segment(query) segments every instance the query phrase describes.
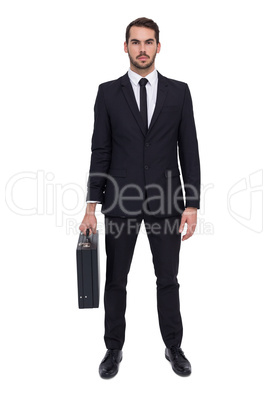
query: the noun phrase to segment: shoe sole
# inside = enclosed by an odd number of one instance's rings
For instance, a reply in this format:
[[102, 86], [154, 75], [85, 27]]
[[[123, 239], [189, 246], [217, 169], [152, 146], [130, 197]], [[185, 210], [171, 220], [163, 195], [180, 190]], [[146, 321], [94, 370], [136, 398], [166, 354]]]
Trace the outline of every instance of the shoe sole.
[[172, 365], [169, 357], [167, 357], [169, 356], [165, 354], [165, 358], [170, 362], [172, 369], [176, 374], [182, 377], [187, 377], [191, 375], [191, 371], [185, 373], [179, 372], [174, 369]]

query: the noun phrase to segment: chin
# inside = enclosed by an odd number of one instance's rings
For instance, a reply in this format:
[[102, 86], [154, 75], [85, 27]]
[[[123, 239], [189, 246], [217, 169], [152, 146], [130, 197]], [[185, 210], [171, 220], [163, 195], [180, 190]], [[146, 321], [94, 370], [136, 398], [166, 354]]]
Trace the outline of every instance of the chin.
[[143, 63], [139, 64], [139, 68], [144, 69], [149, 68], [151, 65], [151, 63], [145, 62], [147, 63]]

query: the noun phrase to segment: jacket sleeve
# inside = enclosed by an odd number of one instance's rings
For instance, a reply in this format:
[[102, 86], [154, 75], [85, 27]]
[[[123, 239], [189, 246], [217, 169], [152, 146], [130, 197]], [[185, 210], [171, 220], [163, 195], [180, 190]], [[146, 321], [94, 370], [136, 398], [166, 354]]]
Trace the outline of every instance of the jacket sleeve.
[[91, 158], [87, 188], [87, 194], [86, 201], [95, 200], [99, 200], [100, 203], [103, 203], [104, 192], [107, 179], [106, 173], [107, 174], [110, 166], [112, 145], [110, 119], [106, 107], [102, 85], [100, 85], [96, 99], [94, 109], [94, 128], [91, 143]]
[[183, 178], [186, 202], [186, 207], [191, 207], [200, 208], [200, 165], [198, 145], [194, 118], [192, 101], [190, 91], [188, 86], [186, 83], [185, 89], [184, 100], [180, 125], [178, 135], [178, 144], [179, 156], [182, 173]]

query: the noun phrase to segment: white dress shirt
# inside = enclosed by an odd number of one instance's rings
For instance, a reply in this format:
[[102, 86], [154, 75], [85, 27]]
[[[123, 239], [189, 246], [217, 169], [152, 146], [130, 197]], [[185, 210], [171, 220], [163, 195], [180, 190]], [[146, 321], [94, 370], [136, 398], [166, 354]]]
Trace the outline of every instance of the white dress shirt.
[[[133, 90], [135, 97], [139, 109], [140, 111], [140, 87], [139, 82], [141, 78], [145, 78], [149, 81], [146, 85], [147, 101], [148, 123], [148, 128], [152, 118], [156, 103], [157, 96], [158, 78], [157, 70], [155, 69], [149, 74], [145, 77], [143, 77], [138, 74], [130, 69], [128, 71], [128, 76], [130, 80]], [[91, 201], [91, 200], [86, 203], [98, 203], [101, 201]]]

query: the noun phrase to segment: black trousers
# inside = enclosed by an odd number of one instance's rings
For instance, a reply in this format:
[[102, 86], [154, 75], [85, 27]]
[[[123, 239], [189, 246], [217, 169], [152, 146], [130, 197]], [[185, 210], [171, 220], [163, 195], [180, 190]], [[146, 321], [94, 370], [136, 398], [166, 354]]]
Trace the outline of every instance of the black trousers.
[[106, 265], [106, 279], [104, 295], [105, 319], [105, 330], [104, 339], [107, 349], [122, 349], [124, 344], [126, 323], [125, 321], [127, 277], [129, 272], [136, 242], [142, 220], [143, 218], [152, 254], [157, 286], [157, 304], [159, 323], [161, 334], [164, 342], [167, 347], [181, 344], [183, 329], [180, 311], [179, 292], [179, 284], [177, 279], [179, 264], [179, 255], [181, 239], [181, 235], [179, 232], [180, 216], [164, 218], [158, 218], [144, 214], [139, 216], [129, 218], [113, 217], [105, 215], [105, 231]]

